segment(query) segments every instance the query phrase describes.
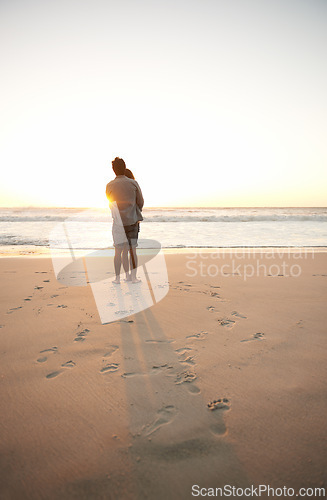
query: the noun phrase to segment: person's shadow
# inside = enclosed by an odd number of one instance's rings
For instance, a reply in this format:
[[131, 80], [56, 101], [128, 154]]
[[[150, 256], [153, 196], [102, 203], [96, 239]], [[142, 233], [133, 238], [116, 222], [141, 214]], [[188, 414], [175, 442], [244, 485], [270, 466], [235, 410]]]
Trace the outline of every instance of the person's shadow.
[[191, 498], [192, 486], [223, 488], [225, 484], [243, 488], [248, 486], [248, 481], [231, 445], [226, 438], [227, 432], [224, 420], [224, 413], [229, 410], [229, 400], [216, 401], [216, 409], [210, 410], [201, 395], [200, 387], [196, 385], [196, 364], [192, 364], [192, 358], [187, 356], [190, 343], [178, 349], [173, 338], [167, 338], [151, 309], [138, 313], [136, 324], [137, 334], [133, 339], [133, 331], [129, 323], [121, 323], [121, 341], [124, 363], [122, 376], [125, 380], [126, 399], [130, 408], [129, 419], [129, 428], [132, 438], [132, 445], [129, 451], [129, 457], [133, 465], [132, 482], [136, 498], [176, 499]]
[[[125, 485], [126, 498], [175, 499], [192, 498], [192, 485], [207, 488], [222, 488], [226, 485], [245, 488], [249, 483], [227, 436], [225, 414], [230, 410], [230, 402], [225, 398], [205, 403], [201, 394], [201, 386], [196, 377], [196, 361], [192, 355], [192, 339], [185, 339], [183, 343], [167, 336], [150, 307], [168, 293], [168, 279], [164, 283], [163, 277], [167, 267], [155, 264], [155, 257], [160, 251], [155, 247], [154, 254], [146, 250], [139, 258], [139, 271], [143, 269], [142, 285], [125, 283], [118, 287], [111, 283], [113, 275], [113, 252], [98, 251], [88, 256], [83, 262], [77, 260], [64, 267], [58, 278], [67, 284], [81, 285], [80, 278], [85, 270], [86, 281], [91, 285], [102, 323], [120, 321], [124, 384], [129, 412], [129, 430], [132, 442], [126, 453], [130, 467], [128, 480]], [[131, 328], [128, 317], [137, 313], [135, 327]], [[112, 487], [115, 488], [115, 479], [112, 477]]]

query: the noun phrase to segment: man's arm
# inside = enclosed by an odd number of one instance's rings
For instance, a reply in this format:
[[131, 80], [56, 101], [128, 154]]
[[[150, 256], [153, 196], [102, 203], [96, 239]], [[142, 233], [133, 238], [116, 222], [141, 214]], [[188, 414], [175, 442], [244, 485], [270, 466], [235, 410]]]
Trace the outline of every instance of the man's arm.
[[136, 203], [141, 211], [144, 205], [144, 201], [141, 189], [137, 182], [135, 180], [136, 188], [137, 186], [136, 197]]

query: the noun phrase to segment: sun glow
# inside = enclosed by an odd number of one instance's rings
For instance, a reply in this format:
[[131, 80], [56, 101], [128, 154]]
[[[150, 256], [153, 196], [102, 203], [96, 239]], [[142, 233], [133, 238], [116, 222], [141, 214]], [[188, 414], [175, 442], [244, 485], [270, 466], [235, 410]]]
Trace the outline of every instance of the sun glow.
[[[105, 185], [112, 179], [111, 160], [116, 156], [123, 157], [141, 186], [147, 206], [327, 206], [326, 136], [325, 89], [326, 72], [321, 40], [327, 38], [318, 13], [297, 4], [297, 22], [293, 21], [292, 12], [282, 12], [289, 20], [287, 33], [282, 30], [279, 13], [258, 9], [259, 22], [253, 22], [251, 11], [244, 10], [244, 2], [237, 2], [238, 9], [232, 11], [227, 2], [218, 4], [206, 1], [206, 9], [200, 4], [186, 2], [178, 9], [168, 0], [166, 7], [142, 9], [125, 0], [129, 10], [97, 0], [82, 12], [73, 0], [62, 19], [60, 5], [46, 8], [32, 2], [28, 9], [20, 2], [21, 17], [17, 18], [15, 5], [3, 7], [1, 33], [9, 49], [4, 57], [3, 102], [0, 126], [2, 137], [0, 156], [4, 171], [0, 193], [2, 206], [69, 206], [106, 207]], [[310, 22], [310, 38], [303, 40], [303, 30], [307, 29]], [[123, 19], [125, 27], [122, 34], [117, 27]], [[171, 30], [167, 40], [163, 20]], [[275, 33], [278, 26], [280, 35], [276, 41]]]

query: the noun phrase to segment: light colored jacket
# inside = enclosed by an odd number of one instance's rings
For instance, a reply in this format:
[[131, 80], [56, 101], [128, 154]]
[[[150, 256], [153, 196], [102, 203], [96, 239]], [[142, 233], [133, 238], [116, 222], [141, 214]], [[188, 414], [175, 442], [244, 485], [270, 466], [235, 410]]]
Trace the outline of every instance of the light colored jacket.
[[141, 213], [144, 203], [142, 192], [137, 182], [123, 175], [119, 175], [113, 180], [107, 184], [106, 191], [106, 195], [111, 203], [116, 202], [123, 225], [125, 226], [134, 224], [139, 221], [143, 220], [142, 213]]

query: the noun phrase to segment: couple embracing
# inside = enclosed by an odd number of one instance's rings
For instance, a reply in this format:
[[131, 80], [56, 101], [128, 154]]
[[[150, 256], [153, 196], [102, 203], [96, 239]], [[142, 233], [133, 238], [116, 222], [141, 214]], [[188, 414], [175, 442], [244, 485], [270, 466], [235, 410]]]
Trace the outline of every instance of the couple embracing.
[[106, 189], [106, 195], [109, 201], [113, 219], [112, 231], [115, 250], [114, 263], [116, 277], [113, 281], [114, 284], [120, 284], [120, 273], [122, 265], [125, 272], [126, 280], [132, 283], [138, 283], [141, 281], [136, 277], [137, 265], [137, 258], [136, 251], [139, 229], [139, 222], [143, 220], [142, 213], [141, 213], [144, 203], [142, 192], [131, 171], [127, 169], [123, 159], [116, 157], [112, 162], [112, 167], [116, 176], [115, 179], [108, 183]]

